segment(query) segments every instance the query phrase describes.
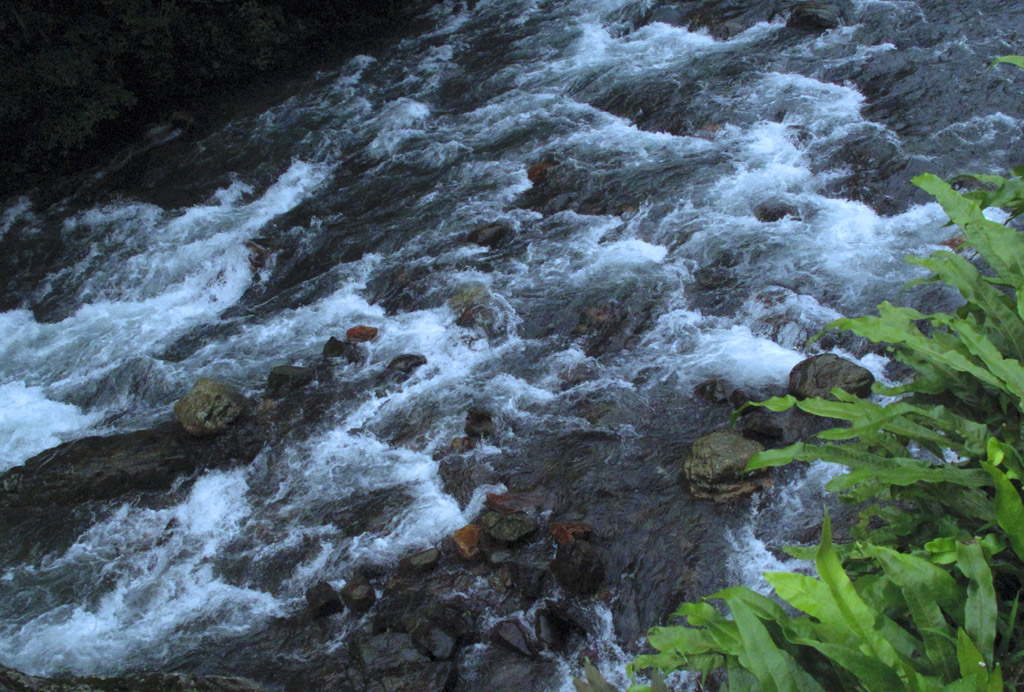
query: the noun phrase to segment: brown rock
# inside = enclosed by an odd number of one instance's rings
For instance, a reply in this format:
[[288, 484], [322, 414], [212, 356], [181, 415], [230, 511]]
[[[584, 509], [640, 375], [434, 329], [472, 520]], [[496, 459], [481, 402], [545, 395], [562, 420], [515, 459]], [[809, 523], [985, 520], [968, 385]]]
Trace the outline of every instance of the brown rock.
[[490, 509], [506, 514], [517, 512], [535, 510], [543, 506], [548, 499], [544, 496], [533, 493], [519, 493], [512, 492], [502, 494], [486, 493], [484, 505]]
[[544, 182], [547, 177], [549, 169], [557, 165], [557, 163], [549, 161], [540, 161], [530, 166], [527, 172], [528, 180], [535, 185]]
[[569, 522], [559, 522], [551, 525], [549, 531], [559, 545], [564, 545], [572, 542], [576, 540], [588, 540], [593, 536], [594, 530], [590, 524], [580, 521], [571, 521]]
[[353, 327], [347, 330], [346, 335], [346, 339], [352, 343], [363, 343], [373, 341], [377, 336], [379, 332], [378, 328], [363, 325]]
[[477, 557], [480, 553], [483, 536], [483, 528], [479, 525], [473, 523], [454, 531], [453, 538], [459, 553], [462, 558], [467, 560], [471, 560]]
[[341, 597], [345, 605], [352, 611], [358, 613], [365, 613], [372, 607], [376, 600], [376, 594], [370, 582], [365, 576], [357, 574], [347, 581], [341, 592]]
[[451, 451], [455, 453], [463, 453], [474, 450], [477, 445], [477, 440], [469, 437], [456, 437], [451, 441], [450, 446]]

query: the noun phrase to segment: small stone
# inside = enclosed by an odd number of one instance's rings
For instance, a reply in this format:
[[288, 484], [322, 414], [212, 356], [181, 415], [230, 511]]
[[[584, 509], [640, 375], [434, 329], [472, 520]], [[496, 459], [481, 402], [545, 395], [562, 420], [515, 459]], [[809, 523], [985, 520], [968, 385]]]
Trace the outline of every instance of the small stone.
[[505, 243], [509, 235], [510, 231], [509, 227], [500, 223], [492, 223], [478, 227], [469, 233], [467, 237], [467, 242], [493, 249], [499, 247]]
[[265, 396], [271, 399], [278, 399], [309, 384], [313, 381], [316, 372], [311, 368], [287, 365], [273, 367], [268, 377]]
[[570, 543], [576, 540], [588, 540], [593, 536], [594, 530], [592, 526], [585, 522], [580, 521], [576, 522], [560, 522], [550, 525], [549, 532], [559, 545]]
[[605, 567], [603, 561], [595, 548], [587, 541], [576, 540], [559, 547], [553, 560], [549, 563], [550, 569], [559, 585], [568, 593], [574, 595], [591, 595], [597, 592], [605, 577]]
[[345, 605], [354, 612], [359, 613], [365, 613], [372, 607], [376, 600], [376, 592], [367, 578], [359, 574], [357, 574], [350, 578], [341, 591], [341, 597]]
[[480, 554], [480, 550], [483, 533], [483, 529], [480, 525], [474, 524], [470, 524], [457, 530], [453, 534], [453, 538], [459, 553], [462, 558], [467, 560], [471, 560], [475, 558]]
[[346, 339], [352, 343], [363, 343], [373, 341], [378, 335], [378, 328], [360, 325], [348, 329], [346, 333]]
[[212, 435], [225, 430], [249, 409], [248, 400], [238, 391], [216, 380], [208, 378], [200, 378], [185, 397], [175, 403], [173, 409], [176, 420], [192, 435]]
[[431, 548], [426, 550], [404, 558], [399, 562], [399, 571], [406, 574], [420, 574], [431, 571], [437, 567], [440, 559], [440, 551], [436, 548]]
[[532, 164], [528, 169], [527, 174], [528, 180], [535, 185], [542, 183], [547, 179], [549, 170], [558, 164], [552, 161], [543, 161]]
[[537, 658], [538, 650], [526, 626], [517, 619], [510, 619], [498, 623], [493, 629], [491, 633], [492, 640], [497, 644], [528, 658]]
[[832, 389], [837, 387], [856, 396], [865, 397], [871, 393], [871, 388], [875, 380], [870, 371], [850, 361], [830, 353], [826, 353], [811, 357], [797, 364], [790, 373], [788, 392], [794, 396], [802, 399], [815, 397], [832, 398], [830, 393]]
[[463, 453], [471, 451], [476, 448], [478, 442], [474, 439], [469, 437], [455, 437], [450, 444], [450, 450], [455, 453]]
[[305, 591], [305, 597], [314, 618], [323, 618], [343, 611], [344, 605], [336, 589], [327, 582], [322, 580]]
[[427, 363], [427, 359], [423, 355], [409, 354], [404, 354], [395, 358], [388, 364], [387, 369], [394, 372], [398, 372], [407, 375], [411, 375], [414, 370]]
[[754, 214], [758, 221], [765, 223], [773, 223], [782, 219], [788, 216], [793, 218], [799, 220], [800, 216], [798, 208], [792, 204], [776, 201], [763, 203], [754, 209]]
[[340, 340], [332, 336], [325, 345], [323, 349], [323, 356], [330, 359], [337, 358], [343, 358], [351, 363], [359, 363], [365, 361], [365, 355], [362, 348], [358, 344]]
[[486, 336], [491, 337], [496, 336], [496, 314], [491, 308], [481, 305], [471, 305], [465, 309], [455, 322], [456, 326], [463, 328], [476, 330]]
[[513, 544], [533, 534], [538, 528], [537, 520], [523, 512], [505, 513], [490, 511], [484, 513], [480, 520], [483, 528], [489, 537], [502, 543]]
[[495, 426], [492, 420], [491, 415], [488, 410], [478, 407], [473, 407], [468, 410], [464, 429], [467, 437], [472, 438], [494, 437], [495, 433]]

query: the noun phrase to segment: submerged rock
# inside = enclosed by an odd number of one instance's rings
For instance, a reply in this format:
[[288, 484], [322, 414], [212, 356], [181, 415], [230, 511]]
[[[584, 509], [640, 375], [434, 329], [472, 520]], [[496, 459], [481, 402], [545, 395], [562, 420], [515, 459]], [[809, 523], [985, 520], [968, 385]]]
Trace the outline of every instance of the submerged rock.
[[541, 161], [533, 164], [527, 170], [528, 181], [535, 185], [541, 184], [547, 180], [550, 169], [558, 165], [555, 161]]
[[409, 376], [418, 368], [426, 364], [427, 360], [425, 356], [413, 354], [403, 354], [393, 359], [387, 366], [386, 370]]
[[694, 443], [689, 454], [683, 462], [682, 475], [694, 496], [721, 502], [727, 502], [750, 494], [764, 485], [763, 474], [750, 474], [746, 472], [746, 465], [751, 457], [765, 448], [760, 443], [733, 432], [715, 432], [700, 438]]
[[826, 353], [809, 358], [799, 363], [792, 369], [789, 379], [789, 393], [800, 399], [816, 397], [830, 398], [830, 391], [837, 387], [857, 396], [866, 397], [871, 393], [874, 377], [868, 370], [850, 361], [830, 353]]
[[386, 692], [423, 692], [427, 690], [442, 692], [452, 689], [456, 681], [454, 665], [449, 662], [433, 661], [415, 645], [411, 636], [405, 633], [386, 632], [372, 637], [356, 639], [352, 647], [356, 665], [349, 672], [350, 683], [353, 689]]
[[311, 368], [287, 365], [273, 367], [268, 377], [265, 393], [266, 398], [278, 399], [292, 392], [302, 388], [313, 382], [316, 372]]
[[471, 407], [467, 413], [464, 430], [467, 438], [476, 438], [493, 437], [495, 434], [495, 427], [490, 412], [485, 409], [478, 407]]
[[572, 521], [568, 522], [560, 522], [550, 525], [549, 532], [559, 545], [563, 545], [578, 540], [588, 540], [593, 536], [594, 530], [590, 524], [580, 521]]
[[201, 378], [185, 396], [174, 404], [173, 410], [176, 420], [190, 433], [196, 435], [210, 435], [223, 432], [249, 409], [249, 402], [241, 393], [229, 386], [211, 378]]
[[339, 358], [343, 358], [350, 363], [361, 363], [367, 358], [362, 348], [358, 344], [340, 340], [332, 336], [324, 346], [323, 351], [323, 356], [328, 359]]
[[559, 585], [568, 593], [574, 595], [591, 595], [597, 592], [603, 582], [605, 574], [605, 566], [597, 550], [587, 541], [578, 540], [559, 546], [555, 557], [550, 563], [550, 569]]
[[772, 223], [780, 220], [788, 216], [798, 220], [800, 219], [799, 209], [794, 205], [783, 202], [776, 201], [774, 202], [766, 202], [759, 205], [754, 209], [754, 214], [758, 221], [765, 223]]
[[476, 228], [468, 234], [466, 240], [470, 243], [493, 249], [500, 247], [506, 243], [510, 233], [510, 228], [504, 224], [498, 223], [491, 223]]
[[836, 28], [840, 26], [844, 17], [844, 12], [839, 3], [832, 0], [807, 0], [796, 3], [787, 21], [787, 27], [810, 31], [823, 31]]

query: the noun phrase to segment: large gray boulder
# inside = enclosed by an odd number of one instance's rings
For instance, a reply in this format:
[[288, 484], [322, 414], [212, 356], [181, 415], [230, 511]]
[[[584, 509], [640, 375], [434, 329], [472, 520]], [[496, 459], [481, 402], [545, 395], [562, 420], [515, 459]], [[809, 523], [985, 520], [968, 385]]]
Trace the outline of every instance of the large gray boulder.
[[866, 369], [850, 361], [830, 353], [826, 353], [809, 358], [797, 364], [790, 373], [788, 390], [791, 395], [801, 399], [817, 397], [830, 398], [830, 391], [837, 387], [857, 396], [866, 397], [871, 393], [874, 376]]
[[683, 463], [682, 475], [694, 496], [719, 502], [728, 502], [750, 494], [765, 486], [765, 475], [758, 473], [748, 473], [745, 468], [751, 457], [765, 448], [761, 444], [733, 432], [717, 432], [698, 438]]

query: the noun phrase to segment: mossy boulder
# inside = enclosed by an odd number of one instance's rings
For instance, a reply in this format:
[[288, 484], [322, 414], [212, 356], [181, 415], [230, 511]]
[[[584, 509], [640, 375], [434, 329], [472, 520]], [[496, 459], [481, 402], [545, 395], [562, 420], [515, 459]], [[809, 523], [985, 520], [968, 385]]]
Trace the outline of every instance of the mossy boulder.
[[210, 378], [200, 378], [187, 395], [174, 404], [174, 417], [190, 433], [194, 435], [211, 435], [223, 432], [249, 410], [249, 403], [245, 396], [230, 386]]
[[694, 496], [719, 502], [728, 502], [745, 496], [764, 486], [764, 474], [746, 472], [747, 464], [751, 457], [765, 448], [761, 444], [733, 432], [717, 432], [698, 438], [683, 463], [682, 475]]

